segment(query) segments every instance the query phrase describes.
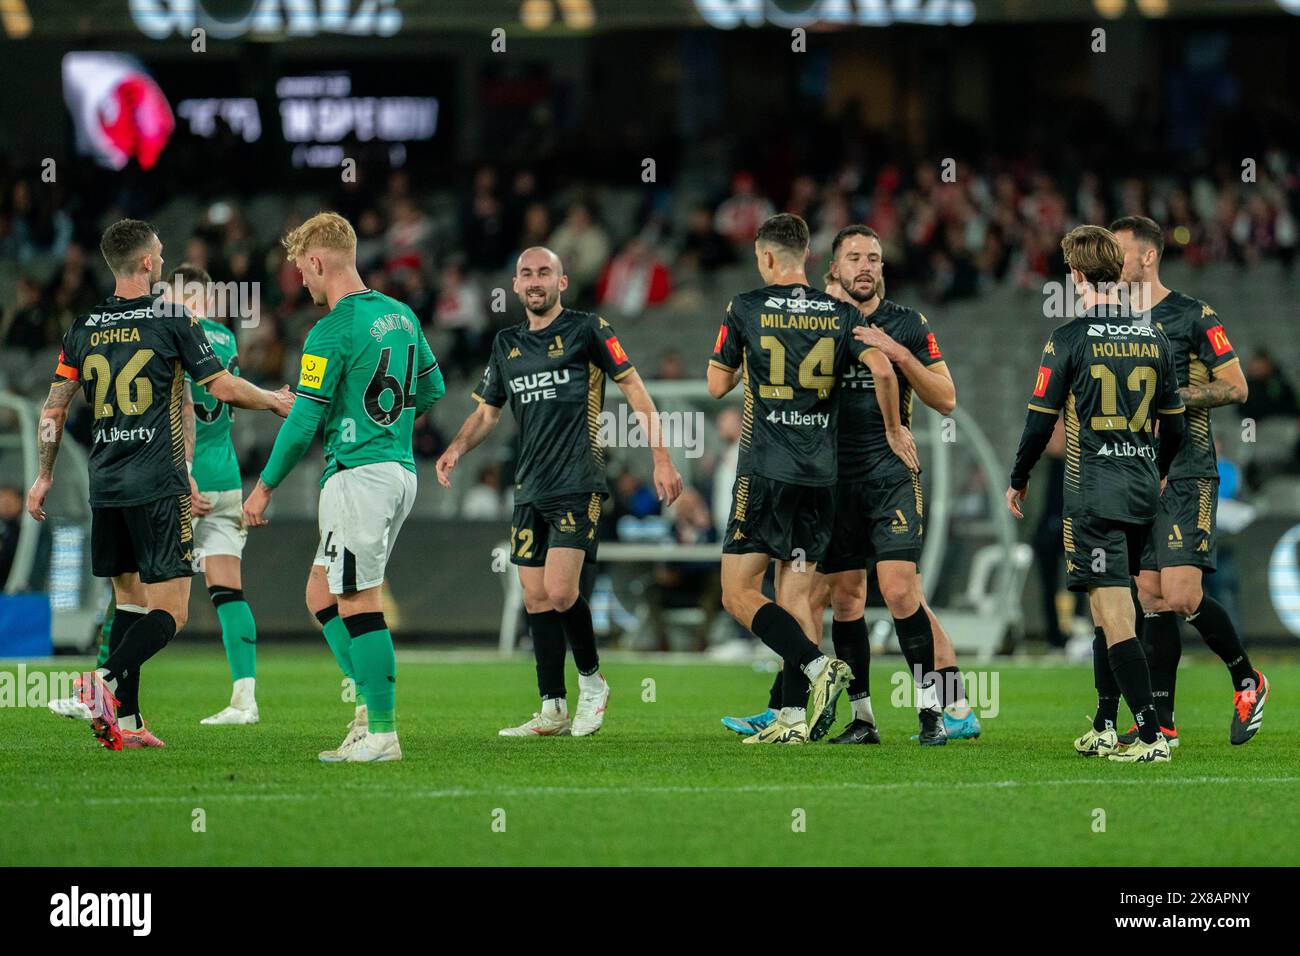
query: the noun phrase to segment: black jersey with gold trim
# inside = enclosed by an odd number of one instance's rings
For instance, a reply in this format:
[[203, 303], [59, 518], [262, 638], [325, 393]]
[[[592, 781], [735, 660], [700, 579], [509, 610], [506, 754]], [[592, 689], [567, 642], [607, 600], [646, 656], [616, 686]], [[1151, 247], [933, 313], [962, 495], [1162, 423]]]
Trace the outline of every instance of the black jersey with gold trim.
[[1154, 425], [1157, 416], [1182, 412], [1174, 369], [1173, 346], [1161, 330], [1123, 318], [1111, 318], [1096, 310], [1056, 328], [1045, 347], [1028, 408], [1054, 415], [1064, 410], [1066, 441], [1064, 504], [1066, 515], [1088, 514], [1133, 523], [1148, 523], [1155, 517], [1160, 481]]
[[[864, 363], [847, 363], [841, 378], [838, 451], [840, 481], [854, 481], [870, 478], [882, 481], [891, 479], [900, 480], [910, 474], [909, 469], [888, 444], [882, 411], [876, 396], [873, 372]], [[943, 354], [925, 316], [921, 312], [884, 299], [867, 319], [910, 351], [927, 369], [944, 365]], [[910, 428], [915, 394], [908, 380], [896, 367], [900, 401], [900, 418], [902, 426]]]
[[92, 413], [89, 465], [90, 505], [97, 507], [124, 507], [189, 493], [182, 421], [182, 406], [185, 373], [200, 385], [225, 372], [197, 320], [182, 307], [164, 305], [151, 294], [130, 300], [113, 296], [88, 314], [78, 317], [65, 335], [55, 378], [80, 382]]
[[520, 449], [516, 468], [514, 502], [520, 504], [585, 493], [608, 494], [605, 472], [606, 456], [601, 440], [601, 415], [607, 378], [618, 382], [635, 370], [609, 322], [593, 314], [565, 308], [545, 329], [531, 330], [527, 321], [502, 330], [495, 337], [487, 367], [473, 394], [477, 400], [502, 408], [508, 401], [520, 429]]
[[[1208, 304], [1179, 292], [1173, 291], [1150, 310], [1149, 320], [1169, 338], [1174, 350], [1173, 359], [1179, 387], [1207, 385], [1213, 376], [1226, 367], [1238, 364], [1239, 360], [1225, 332], [1223, 323]], [[1168, 478], [1216, 478], [1218, 474], [1209, 407], [1187, 407], [1187, 435], [1171, 466]]]
[[840, 400], [835, 391], [846, 364], [857, 361], [866, 347], [852, 337], [852, 327], [868, 322], [857, 309], [819, 291], [803, 285], [771, 285], [736, 296], [728, 305], [709, 363], [726, 371], [742, 370], [743, 403], [738, 475], [755, 475], [799, 485], [818, 486], [833, 484], [837, 477], [837, 426]]

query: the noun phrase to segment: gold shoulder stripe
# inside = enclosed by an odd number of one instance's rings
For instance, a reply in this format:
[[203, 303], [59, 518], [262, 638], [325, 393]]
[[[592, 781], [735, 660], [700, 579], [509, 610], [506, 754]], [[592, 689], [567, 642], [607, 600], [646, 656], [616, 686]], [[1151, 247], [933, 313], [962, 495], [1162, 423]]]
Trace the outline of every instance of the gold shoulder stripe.
[[197, 385], [203, 385], [227, 373], [227, 370], [223, 368], [204, 378], [196, 382]]
[[1217, 372], [1222, 369], [1240, 364], [1239, 358], [1235, 357], [1211, 368], [1211, 372]]
[[1056, 416], [1060, 413], [1060, 409], [1055, 409], [1043, 406], [1037, 405], [1033, 403], [1029, 403], [1027, 407], [1031, 410]]
[[728, 366], [716, 360], [710, 359], [708, 364], [711, 366], [725, 371], [731, 373], [735, 373], [736, 369]]
[[612, 381], [618, 382], [635, 371], [635, 367], [630, 367], [613, 376]]
[[1164, 415], [1183, 414], [1185, 411], [1185, 407], [1179, 407], [1174, 409], [1157, 409], [1157, 414]]

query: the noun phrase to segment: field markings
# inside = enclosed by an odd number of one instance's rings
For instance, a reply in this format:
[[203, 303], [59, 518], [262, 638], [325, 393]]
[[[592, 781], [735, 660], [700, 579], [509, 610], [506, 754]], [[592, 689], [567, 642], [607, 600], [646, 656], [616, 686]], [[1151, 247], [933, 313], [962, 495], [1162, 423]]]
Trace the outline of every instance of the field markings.
[[43, 807], [63, 803], [99, 806], [180, 803], [196, 805], [211, 801], [256, 802], [304, 802], [329, 800], [341, 791], [381, 795], [387, 800], [447, 800], [477, 798], [576, 796], [731, 795], [785, 793], [813, 794], [835, 792], [867, 793], [918, 790], [1000, 790], [1049, 787], [1180, 786], [1280, 784], [1300, 784], [1300, 776], [1242, 777], [1214, 776], [1167, 778], [1145, 776], [1113, 779], [1019, 780], [961, 782], [909, 781], [886, 783], [805, 783], [720, 786], [655, 785], [651, 786], [515, 786], [405, 790], [395, 789], [392, 782], [377, 786], [333, 785], [327, 795], [300, 791], [256, 793], [189, 792], [180, 794], [136, 794], [119, 797], [93, 797], [71, 796], [48, 799], [0, 800], [0, 807]]

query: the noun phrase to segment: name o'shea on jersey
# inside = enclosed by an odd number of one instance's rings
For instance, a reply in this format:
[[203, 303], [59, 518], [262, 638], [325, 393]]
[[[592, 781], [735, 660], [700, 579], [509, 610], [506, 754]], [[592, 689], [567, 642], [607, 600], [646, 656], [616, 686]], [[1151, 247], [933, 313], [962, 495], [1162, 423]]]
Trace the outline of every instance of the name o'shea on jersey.
[[310, 330], [303, 348], [294, 406], [282, 427], [261, 478], [268, 487], [275, 488], [302, 457], [323, 420], [325, 464], [321, 485], [338, 470], [392, 460], [415, 472], [412, 439], [413, 422], [445, 393], [441, 371], [415, 315], [407, 305], [373, 290], [361, 290], [345, 296]]
[[112, 296], [92, 312], [75, 320], [65, 336], [55, 373], [56, 378], [79, 382], [91, 409], [90, 502], [95, 507], [125, 507], [189, 492], [181, 411], [185, 375], [202, 384], [224, 372], [197, 320], [181, 307], [168, 307], [148, 295], [130, 299]]

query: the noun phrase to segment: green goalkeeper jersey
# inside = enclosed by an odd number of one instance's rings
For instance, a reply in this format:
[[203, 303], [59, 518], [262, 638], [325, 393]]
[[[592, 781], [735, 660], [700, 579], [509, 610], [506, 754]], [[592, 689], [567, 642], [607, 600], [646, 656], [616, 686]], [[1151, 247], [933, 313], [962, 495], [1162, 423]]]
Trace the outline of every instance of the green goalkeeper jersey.
[[412, 444], [418, 380], [434, 372], [438, 367], [415, 313], [405, 304], [371, 289], [346, 294], [310, 331], [303, 348], [300, 376], [295, 391], [298, 399], [324, 404], [324, 468], [321, 485], [338, 470], [392, 460], [415, 472]]
[[[191, 384], [195, 413], [195, 444], [192, 475], [200, 491], [215, 492], [241, 489], [241, 476], [231, 434], [234, 408], [212, 396], [206, 386]], [[233, 375], [240, 374], [234, 334], [220, 323], [204, 318], [199, 324], [221, 365]]]

